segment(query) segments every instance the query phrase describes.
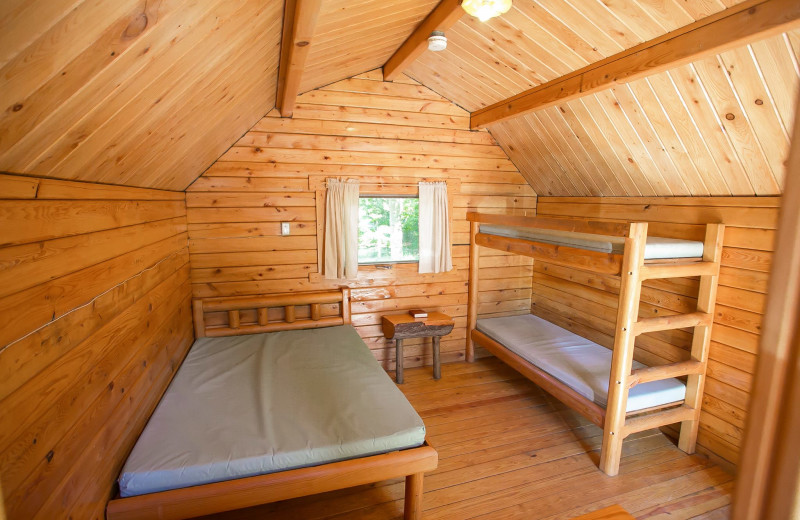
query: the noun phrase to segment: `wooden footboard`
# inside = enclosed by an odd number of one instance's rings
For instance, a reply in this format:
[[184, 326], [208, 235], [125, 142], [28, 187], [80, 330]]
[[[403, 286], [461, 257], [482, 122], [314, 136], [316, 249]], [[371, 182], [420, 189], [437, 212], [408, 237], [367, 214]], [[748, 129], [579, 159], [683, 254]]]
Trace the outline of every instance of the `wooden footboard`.
[[421, 447], [305, 468], [125, 498], [118, 498], [108, 502], [107, 520], [184, 519], [331, 491], [406, 476], [405, 520], [421, 519], [423, 474], [438, 467], [438, 453], [426, 442]]

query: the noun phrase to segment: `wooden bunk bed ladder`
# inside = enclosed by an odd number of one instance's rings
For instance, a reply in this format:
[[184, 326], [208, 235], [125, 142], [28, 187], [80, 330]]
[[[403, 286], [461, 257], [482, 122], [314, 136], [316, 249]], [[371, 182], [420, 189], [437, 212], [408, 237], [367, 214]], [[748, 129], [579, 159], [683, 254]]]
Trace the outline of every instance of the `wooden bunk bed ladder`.
[[[707, 224], [703, 259], [699, 262], [679, 264], [644, 264], [644, 255], [647, 233], [647, 223], [633, 223], [626, 239], [615, 338], [612, 357], [608, 402], [606, 409], [600, 469], [610, 476], [618, 474], [622, 443], [625, 437], [636, 432], [677, 422], [681, 423], [679, 448], [688, 453], [694, 452], [698, 430], [704, 382], [707, 364], [722, 249], [724, 224]], [[677, 278], [687, 276], [700, 276], [697, 312], [663, 317], [638, 319], [640, 297], [642, 282], [648, 279]], [[684, 328], [693, 327], [693, 338], [689, 360], [660, 366], [632, 370], [633, 352], [636, 336], [649, 332]], [[680, 406], [638, 417], [626, 418], [627, 399], [630, 388], [638, 384], [683, 376], [687, 376], [685, 400]]]

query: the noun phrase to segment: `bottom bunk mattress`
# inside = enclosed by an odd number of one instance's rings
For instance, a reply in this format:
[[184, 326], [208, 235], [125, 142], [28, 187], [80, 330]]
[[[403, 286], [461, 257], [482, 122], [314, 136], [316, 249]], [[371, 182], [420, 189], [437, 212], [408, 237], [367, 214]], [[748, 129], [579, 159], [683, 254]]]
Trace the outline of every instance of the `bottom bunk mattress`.
[[[606, 348], [536, 316], [530, 314], [524, 315], [484, 319], [477, 320], [477, 329], [545, 372], [551, 375], [586, 398], [603, 407], [607, 404], [612, 351]], [[629, 392], [626, 412], [632, 412], [684, 400], [686, 388], [681, 381], [673, 378], [636, 385]], [[634, 361], [632, 369], [644, 368], [644, 364]]]
[[123, 467], [119, 480], [121, 497], [125, 497], [299, 468], [420, 446], [425, 440], [425, 427], [420, 417], [378, 363], [352, 326], [344, 326], [218, 338], [201, 338], [194, 343]]

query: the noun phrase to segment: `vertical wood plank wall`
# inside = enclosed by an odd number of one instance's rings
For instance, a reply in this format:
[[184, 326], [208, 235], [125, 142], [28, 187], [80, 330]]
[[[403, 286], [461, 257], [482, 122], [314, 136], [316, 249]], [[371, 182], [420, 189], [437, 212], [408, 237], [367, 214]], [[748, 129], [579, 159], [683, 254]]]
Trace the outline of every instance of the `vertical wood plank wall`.
[[9, 519], [104, 518], [104, 509], [119, 469], [193, 339], [190, 308], [190, 292], [184, 193], [0, 175], [0, 417], [0, 478]]
[[[444, 274], [418, 274], [416, 264], [398, 264], [389, 269], [361, 266], [352, 294], [353, 323], [385, 368], [394, 368], [394, 347], [381, 336], [380, 316], [417, 307], [445, 312], [455, 317], [456, 329], [441, 342], [443, 361], [463, 360], [466, 318], [469, 232], [465, 217], [468, 207], [486, 211], [535, 213], [536, 195], [487, 132], [468, 131], [468, 113], [428, 89], [406, 79], [396, 83], [383, 82], [378, 70], [299, 95], [293, 119], [282, 119], [271, 114], [261, 120], [187, 190], [187, 211], [194, 297], [207, 297], [315, 290], [336, 286], [317, 277], [317, 228], [314, 192], [309, 187], [309, 176], [358, 177], [391, 193], [393, 181], [424, 178], [455, 179], [460, 181], [460, 192], [450, 194], [454, 207], [453, 251], [455, 271]], [[531, 261], [519, 257], [487, 251], [482, 259], [481, 313], [528, 313], [530, 302]], [[432, 362], [429, 340], [408, 340], [405, 347], [406, 367]], [[280, 236], [280, 221], [291, 222], [291, 236]]]
[[[545, 216], [590, 217], [650, 222], [650, 234], [678, 238], [702, 239], [701, 223], [721, 222], [726, 224], [722, 263], [698, 445], [732, 463], [738, 462], [745, 416], [754, 369], [778, 213], [779, 197], [673, 198], [616, 198], [540, 197], [537, 214]], [[603, 276], [536, 262], [533, 276], [532, 312], [610, 348], [613, 343], [613, 327], [619, 282]], [[673, 280], [650, 280], [642, 288], [641, 316], [656, 316], [695, 311], [698, 278]], [[686, 331], [667, 331], [640, 336], [637, 340], [636, 358], [644, 363], [661, 364], [687, 358], [692, 335]]]

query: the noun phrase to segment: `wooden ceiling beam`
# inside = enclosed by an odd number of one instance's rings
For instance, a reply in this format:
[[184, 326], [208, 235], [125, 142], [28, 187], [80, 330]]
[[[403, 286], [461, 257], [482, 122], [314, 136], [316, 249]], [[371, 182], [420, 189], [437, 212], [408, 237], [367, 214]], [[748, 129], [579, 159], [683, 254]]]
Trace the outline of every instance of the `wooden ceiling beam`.
[[446, 31], [456, 23], [465, 12], [461, 9], [461, 0], [442, 0], [389, 59], [388, 59], [383, 68], [384, 80], [391, 81], [398, 78], [427, 48], [427, 40], [432, 31]]
[[800, 26], [800, 3], [796, 0], [749, 0], [622, 52], [472, 113], [470, 127], [474, 129], [505, 120], [604, 90], [693, 61], [784, 32]]
[[299, 91], [302, 75], [316, 24], [322, 0], [286, 0], [284, 10], [284, 18], [277, 92], [276, 105], [283, 117], [291, 117]]

